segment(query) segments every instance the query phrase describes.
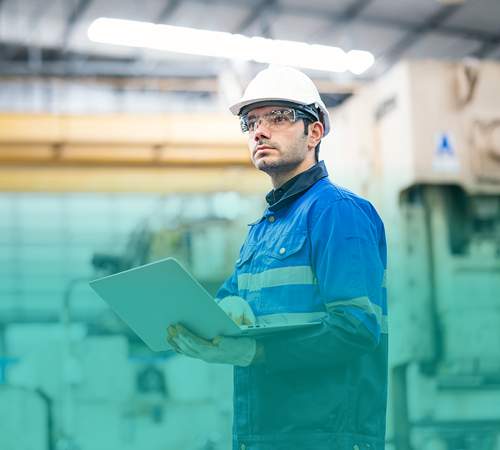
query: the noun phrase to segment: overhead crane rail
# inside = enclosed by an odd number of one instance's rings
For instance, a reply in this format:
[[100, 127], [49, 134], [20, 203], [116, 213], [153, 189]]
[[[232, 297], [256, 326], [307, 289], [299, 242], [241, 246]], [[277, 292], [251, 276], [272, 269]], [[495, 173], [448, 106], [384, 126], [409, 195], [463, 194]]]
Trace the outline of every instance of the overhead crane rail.
[[90, 165], [147, 166], [215, 166], [252, 165], [245, 137], [240, 134], [238, 125], [233, 117], [224, 115], [190, 115], [144, 116], [113, 115], [105, 116], [4, 115], [0, 115], [0, 164]]
[[241, 134], [239, 125], [233, 116], [219, 114], [204, 115], [198, 114], [143, 116], [119, 115], [85, 116], [26, 115], [2, 114], [0, 118], [0, 191], [25, 192], [155, 192], [163, 193], [182, 192], [215, 192], [232, 190], [244, 193], [266, 193], [270, 188], [268, 177], [253, 168], [245, 136]]

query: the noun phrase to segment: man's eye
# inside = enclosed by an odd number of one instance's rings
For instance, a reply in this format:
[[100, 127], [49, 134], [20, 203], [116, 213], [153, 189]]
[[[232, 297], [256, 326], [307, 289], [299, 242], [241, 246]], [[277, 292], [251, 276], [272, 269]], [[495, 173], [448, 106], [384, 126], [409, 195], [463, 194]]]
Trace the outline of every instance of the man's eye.
[[249, 120], [248, 123], [248, 127], [251, 131], [254, 128], [256, 121], [254, 120]]
[[279, 123], [287, 121], [287, 118], [283, 115], [276, 115], [274, 118], [274, 122], [277, 123]]

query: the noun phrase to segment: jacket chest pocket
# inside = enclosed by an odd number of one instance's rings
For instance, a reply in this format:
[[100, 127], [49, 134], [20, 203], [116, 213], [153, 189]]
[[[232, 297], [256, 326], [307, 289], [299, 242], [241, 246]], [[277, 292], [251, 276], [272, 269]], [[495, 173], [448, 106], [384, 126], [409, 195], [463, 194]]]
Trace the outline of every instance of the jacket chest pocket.
[[279, 237], [270, 243], [264, 252], [263, 263], [265, 269], [260, 275], [260, 291], [257, 301], [258, 310], [261, 315], [277, 313], [300, 312], [308, 312], [310, 308], [310, 300], [312, 296], [312, 291], [316, 288], [317, 282], [310, 260], [310, 251], [307, 234], [287, 234]]

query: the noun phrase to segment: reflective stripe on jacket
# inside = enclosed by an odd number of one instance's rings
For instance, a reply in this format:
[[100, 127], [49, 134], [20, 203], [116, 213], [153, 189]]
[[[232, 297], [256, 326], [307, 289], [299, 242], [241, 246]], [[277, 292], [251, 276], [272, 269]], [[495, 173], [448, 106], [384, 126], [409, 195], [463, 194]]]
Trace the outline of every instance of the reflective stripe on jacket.
[[386, 244], [383, 223], [371, 204], [345, 189], [337, 186], [324, 176], [297, 199], [277, 211], [266, 211], [262, 220], [253, 224], [237, 259], [234, 273], [219, 290], [217, 298], [238, 295], [248, 301], [260, 323], [319, 321], [322, 325], [263, 338], [267, 363], [234, 369], [234, 404], [233, 449], [259, 450], [300, 449], [363, 449], [380, 450], [385, 448], [385, 417], [387, 397], [387, 333]]

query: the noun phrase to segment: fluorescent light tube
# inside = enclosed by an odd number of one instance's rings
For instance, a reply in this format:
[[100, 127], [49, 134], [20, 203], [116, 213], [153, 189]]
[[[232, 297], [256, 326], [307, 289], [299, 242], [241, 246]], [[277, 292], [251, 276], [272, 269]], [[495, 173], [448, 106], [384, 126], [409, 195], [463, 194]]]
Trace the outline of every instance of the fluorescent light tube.
[[353, 50], [347, 54], [341, 49], [336, 47], [317, 45], [309, 45], [305, 43], [290, 41], [268, 39], [260, 37], [249, 37], [227, 33], [193, 29], [189, 28], [117, 19], [99, 18], [92, 23], [88, 30], [88, 38], [95, 42], [146, 48], [189, 54], [245, 60], [253, 60], [258, 62], [271, 64], [275, 63], [298, 67], [334, 72], [344, 72], [348, 70], [355, 74], [360, 74], [369, 68], [374, 62], [374, 57], [370, 52]]

